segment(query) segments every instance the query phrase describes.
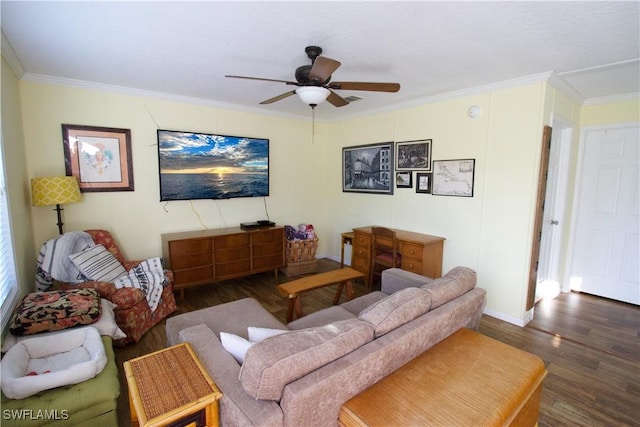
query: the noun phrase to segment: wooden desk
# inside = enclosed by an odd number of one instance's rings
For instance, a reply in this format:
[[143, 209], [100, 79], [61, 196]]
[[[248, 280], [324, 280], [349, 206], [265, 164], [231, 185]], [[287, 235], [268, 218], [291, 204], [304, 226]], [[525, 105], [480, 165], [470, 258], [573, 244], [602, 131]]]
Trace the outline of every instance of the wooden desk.
[[218, 400], [223, 396], [215, 384], [191, 347], [190, 343], [184, 343], [124, 362], [124, 369], [128, 386], [132, 425], [146, 427], [172, 425], [185, 425], [201, 427], [214, 427], [219, 425], [219, 417]]
[[353, 297], [352, 280], [363, 277], [362, 273], [351, 268], [343, 268], [338, 270], [334, 270], [301, 278], [293, 281], [278, 285], [278, 289], [281, 295], [289, 298], [288, 303], [287, 323], [294, 319], [294, 313], [296, 318], [302, 317], [302, 312], [299, 295], [302, 292], [327, 286], [338, 283], [339, 285], [332, 304], [338, 304], [343, 288], [345, 288], [346, 297], [348, 301]]
[[542, 386], [546, 371], [543, 361], [538, 357], [467, 329], [461, 329], [344, 404], [339, 414], [340, 426], [475, 426], [533, 426], [537, 424]]
[[[446, 239], [442, 237], [434, 236], [402, 230], [393, 229], [396, 233], [401, 259], [401, 269], [432, 278], [438, 278], [442, 276], [443, 243]], [[371, 226], [352, 229], [354, 233], [351, 267], [363, 273], [367, 286], [369, 286], [368, 279], [371, 266], [371, 247], [372, 243]]]

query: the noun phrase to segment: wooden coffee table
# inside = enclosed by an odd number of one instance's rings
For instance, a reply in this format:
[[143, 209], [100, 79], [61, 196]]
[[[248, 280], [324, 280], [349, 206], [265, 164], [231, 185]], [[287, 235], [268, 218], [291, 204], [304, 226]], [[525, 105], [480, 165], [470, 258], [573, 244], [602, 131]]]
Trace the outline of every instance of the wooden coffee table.
[[543, 361], [538, 357], [467, 329], [461, 329], [344, 404], [339, 414], [339, 425], [344, 426], [415, 426], [533, 426], [537, 424], [542, 386], [546, 371]]
[[364, 277], [362, 273], [352, 268], [342, 268], [340, 269], [305, 277], [282, 284], [278, 285], [278, 289], [281, 295], [289, 298], [288, 303], [287, 323], [292, 321], [295, 313], [295, 318], [299, 318], [303, 316], [300, 302], [299, 293], [335, 284], [339, 284], [333, 303], [338, 304], [344, 287], [347, 300], [352, 299], [353, 295], [352, 281], [356, 279]]
[[188, 342], [158, 351], [124, 362], [124, 366], [129, 392], [132, 426], [154, 426], [177, 425], [204, 427], [219, 426], [218, 401], [222, 395]]

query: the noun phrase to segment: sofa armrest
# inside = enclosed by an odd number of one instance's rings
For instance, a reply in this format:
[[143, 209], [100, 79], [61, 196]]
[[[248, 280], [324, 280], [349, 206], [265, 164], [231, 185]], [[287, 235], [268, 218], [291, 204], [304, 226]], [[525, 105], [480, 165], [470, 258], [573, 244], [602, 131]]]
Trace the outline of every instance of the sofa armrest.
[[431, 283], [434, 279], [423, 276], [398, 268], [391, 268], [384, 270], [383, 269], [381, 281], [381, 291], [389, 295], [397, 291], [410, 287], [420, 287], [426, 284]]

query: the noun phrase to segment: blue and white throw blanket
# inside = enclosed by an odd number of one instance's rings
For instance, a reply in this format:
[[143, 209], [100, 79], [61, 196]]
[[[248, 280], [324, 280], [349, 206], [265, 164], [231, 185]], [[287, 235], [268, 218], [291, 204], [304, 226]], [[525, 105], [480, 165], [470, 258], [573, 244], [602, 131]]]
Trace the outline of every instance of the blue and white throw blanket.
[[131, 287], [140, 289], [145, 293], [146, 299], [152, 312], [155, 311], [162, 297], [163, 287], [166, 280], [162, 263], [159, 257], [156, 257], [143, 261], [135, 267], [130, 270], [127, 275], [118, 278], [113, 281], [116, 288]]
[[94, 245], [93, 239], [88, 233], [79, 231], [80, 232], [69, 232], [49, 240], [43, 244], [38, 256], [36, 270], [36, 291], [41, 292], [47, 291], [53, 283], [54, 279], [61, 282], [74, 283], [80, 283], [87, 280], [70, 259], [68, 256], [82, 251]]

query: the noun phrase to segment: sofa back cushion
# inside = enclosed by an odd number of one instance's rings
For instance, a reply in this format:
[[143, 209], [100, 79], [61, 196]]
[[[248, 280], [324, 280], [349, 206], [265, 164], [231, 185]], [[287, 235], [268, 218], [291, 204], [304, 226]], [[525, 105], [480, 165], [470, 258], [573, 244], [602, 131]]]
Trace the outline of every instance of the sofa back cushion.
[[368, 323], [360, 321], [354, 318], [328, 324], [323, 326], [293, 331], [270, 337], [252, 346], [247, 351], [240, 373], [240, 381], [246, 393], [254, 399], [269, 400], [280, 400], [284, 389], [287, 384], [331, 362], [373, 340], [373, 327]]
[[431, 296], [431, 309], [434, 309], [455, 298], [467, 292], [476, 286], [477, 276], [474, 270], [464, 267], [458, 266], [451, 270], [441, 278], [435, 280], [421, 287], [425, 291]]
[[429, 311], [431, 304], [431, 298], [426, 292], [419, 288], [410, 287], [398, 291], [379, 301], [378, 301], [361, 311], [358, 316], [359, 319], [371, 323], [374, 327], [376, 338], [408, 322]]

